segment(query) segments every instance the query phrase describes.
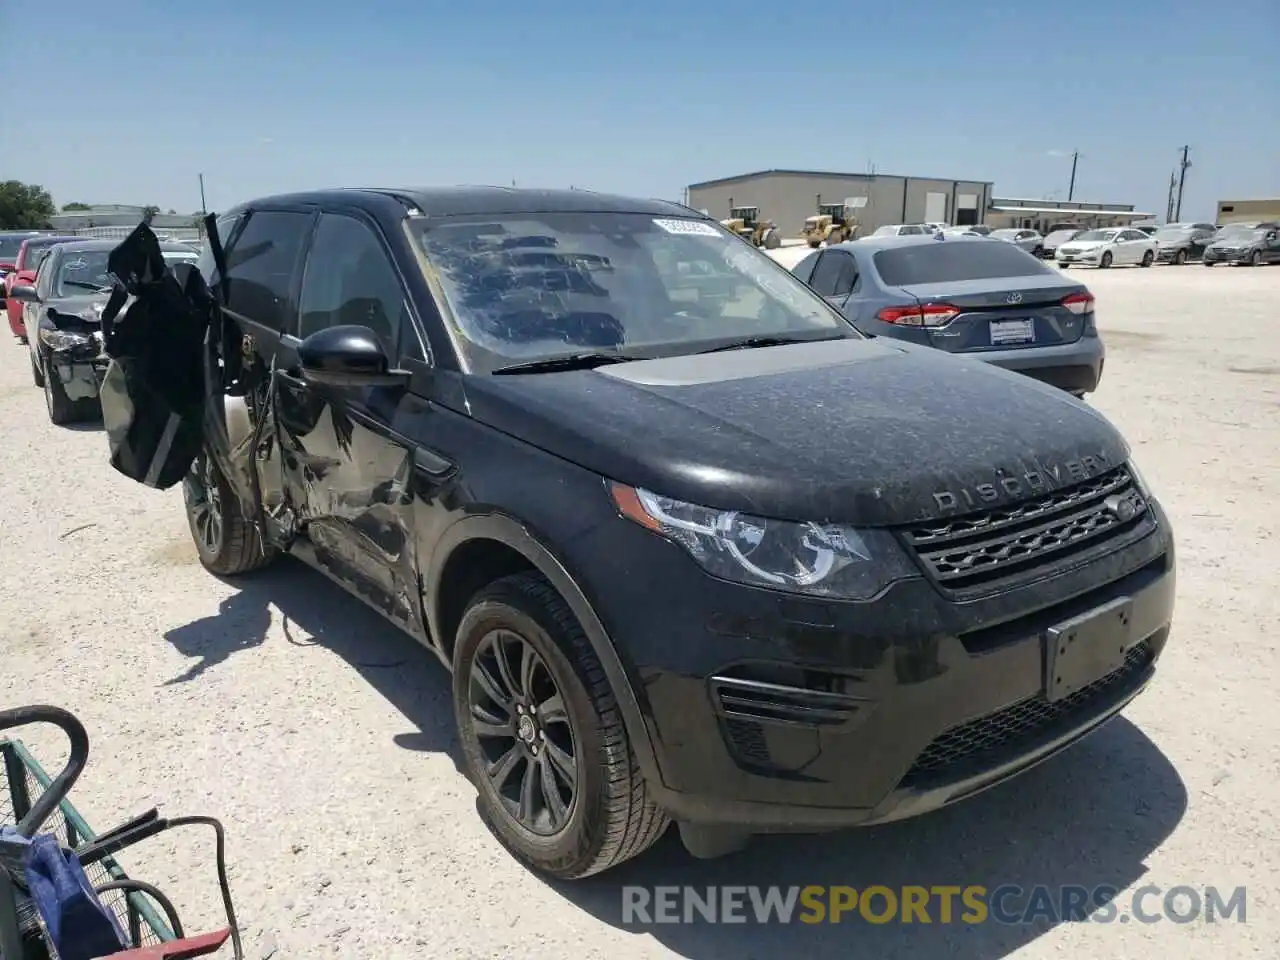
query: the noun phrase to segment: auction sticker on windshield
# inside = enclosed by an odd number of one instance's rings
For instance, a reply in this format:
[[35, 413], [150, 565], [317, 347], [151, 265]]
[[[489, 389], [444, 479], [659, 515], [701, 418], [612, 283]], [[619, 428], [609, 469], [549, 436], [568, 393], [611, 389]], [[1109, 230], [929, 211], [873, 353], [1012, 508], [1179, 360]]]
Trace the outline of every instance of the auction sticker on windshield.
[[653, 223], [661, 229], [671, 234], [718, 237], [723, 236], [712, 225], [694, 220], [672, 219], [654, 219]]

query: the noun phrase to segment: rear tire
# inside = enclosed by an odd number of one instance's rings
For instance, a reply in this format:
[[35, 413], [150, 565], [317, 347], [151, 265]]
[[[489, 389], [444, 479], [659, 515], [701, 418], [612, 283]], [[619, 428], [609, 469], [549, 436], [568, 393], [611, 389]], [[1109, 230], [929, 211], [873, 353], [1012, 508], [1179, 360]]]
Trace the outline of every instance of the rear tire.
[[1110, 251], [1106, 251], [1102, 256], [1099, 264], [1100, 268], [1111, 268], [1113, 261], [1113, 256]]
[[560, 879], [579, 879], [610, 868], [643, 852], [660, 838], [669, 825], [669, 816], [654, 803], [632, 751], [617, 699], [589, 641], [565, 600], [539, 574], [523, 573], [496, 580], [472, 596], [457, 631], [454, 656], [453, 699], [465, 769], [477, 789], [480, 815], [492, 832], [516, 858], [534, 870]]
[[1151, 267], [1154, 261], [1154, 253], [1150, 250], [1146, 250], [1140, 264], [1141, 268], [1147, 268]]
[[222, 576], [232, 576], [250, 572], [266, 566], [276, 558], [277, 550], [273, 545], [263, 543], [257, 529], [242, 513], [239, 503], [228, 482], [206, 451], [196, 458], [183, 484], [184, 501], [190, 530], [202, 565], [212, 573]]

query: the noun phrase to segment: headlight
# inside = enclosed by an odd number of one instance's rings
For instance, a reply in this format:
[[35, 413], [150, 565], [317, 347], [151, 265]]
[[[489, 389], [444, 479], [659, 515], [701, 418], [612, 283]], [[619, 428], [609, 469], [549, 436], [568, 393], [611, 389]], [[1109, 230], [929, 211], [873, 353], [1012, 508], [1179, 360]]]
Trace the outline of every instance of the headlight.
[[92, 335], [41, 327], [40, 332], [40, 341], [53, 350], [64, 350], [82, 347], [93, 341]]
[[612, 483], [611, 496], [623, 516], [683, 547], [706, 571], [716, 577], [752, 586], [843, 599], [868, 599], [895, 581], [919, 574], [888, 531], [856, 528], [839, 524], [812, 522], [801, 523], [768, 519], [689, 504], [645, 490]]

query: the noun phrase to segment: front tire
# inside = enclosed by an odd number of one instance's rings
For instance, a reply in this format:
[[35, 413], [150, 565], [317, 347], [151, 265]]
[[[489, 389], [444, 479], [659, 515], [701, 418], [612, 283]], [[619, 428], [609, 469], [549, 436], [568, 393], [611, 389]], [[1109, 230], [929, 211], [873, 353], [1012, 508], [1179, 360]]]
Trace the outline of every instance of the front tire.
[[1262, 255], [1260, 250], [1254, 250], [1251, 255], [1249, 261], [1250, 266], [1257, 267], [1262, 265]]
[[1102, 256], [1099, 263], [1100, 268], [1111, 268], [1113, 261], [1113, 256], [1110, 251], [1106, 251]]
[[100, 407], [96, 398], [73, 400], [69, 398], [61, 381], [55, 370], [45, 369], [41, 378], [49, 419], [55, 425], [67, 425], [91, 420], [100, 414]]
[[197, 457], [183, 483], [184, 501], [190, 530], [202, 565], [212, 573], [223, 577], [247, 573], [264, 567], [275, 559], [277, 551], [273, 546], [263, 544], [257, 528], [244, 517], [235, 494], [215, 462], [205, 451]]
[[34, 354], [31, 354], [30, 359], [33, 382], [35, 387], [42, 388], [45, 386], [45, 375], [40, 366], [39, 362]]
[[1150, 250], [1145, 251], [1140, 264], [1141, 268], [1147, 268], [1151, 267], [1154, 261], [1154, 253]]
[[479, 812], [489, 829], [517, 859], [536, 871], [561, 879], [578, 879], [603, 871], [643, 852], [659, 839], [670, 823], [666, 814], [653, 802], [630, 745], [617, 700], [589, 641], [564, 599], [538, 574], [517, 574], [493, 582], [472, 597], [458, 627], [454, 656], [454, 708], [467, 774], [477, 788]]
[[1184, 249], [1179, 249], [1176, 253], [1174, 259], [1174, 263], [1180, 266], [1186, 264], [1188, 259], [1188, 252]]

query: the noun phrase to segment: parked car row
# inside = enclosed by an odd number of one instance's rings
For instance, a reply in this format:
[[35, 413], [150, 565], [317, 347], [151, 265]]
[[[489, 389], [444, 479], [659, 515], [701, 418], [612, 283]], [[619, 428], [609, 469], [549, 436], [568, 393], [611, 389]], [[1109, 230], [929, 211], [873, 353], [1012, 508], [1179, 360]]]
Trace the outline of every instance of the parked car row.
[[[817, 830], [902, 819], [955, 802], [1027, 770], [1102, 726], [1148, 686], [1169, 636], [1176, 570], [1171, 525], [1112, 424], [1063, 392], [1001, 368], [1037, 351], [1084, 378], [1060, 384], [1079, 392], [1093, 387], [1103, 359], [1089, 291], [1010, 244], [978, 237], [882, 236], [815, 250], [794, 275], [712, 219], [677, 204], [573, 191], [460, 188], [428, 190], [358, 189], [265, 197], [225, 212], [195, 274], [180, 265], [194, 308], [162, 316], [129, 339], [143, 361], [109, 401], [115, 469], [150, 486], [179, 482], [200, 562], [218, 576], [250, 575], [288, 552], [315, 567], [417, 639], [450, 669], [460, 757], [485, 823], [519, 861], [556, 878], [584, 878], [644, 852], [674, 820], [689, 851], [711, 857], [739, 848], [752, 833]], [[101, 297], [101, 248], [58, 244], [30, 284], [14, 289], [38, 349], [32, 314], [55, 311], [91, 328], [95, 308], [75, 296]], [[173, 412], [175, 383], [203, 398], [203, 415]]]
[[[99, 391], [108, 361], [104, 353], [100, 318], [113, 286], [106, 259], [118, 241], [38, 234], [24, 240], [16, 252], [13, 272], [6, 278], [5, 303], [11, 332], [28, 346], [33, 383], [44, 390], [48, 416], [53, 423], [63, 425], [100, 417]], [[200, 251], [189, 243], [169, 242], [160, 246], [166, 262], [196, 262]]]

